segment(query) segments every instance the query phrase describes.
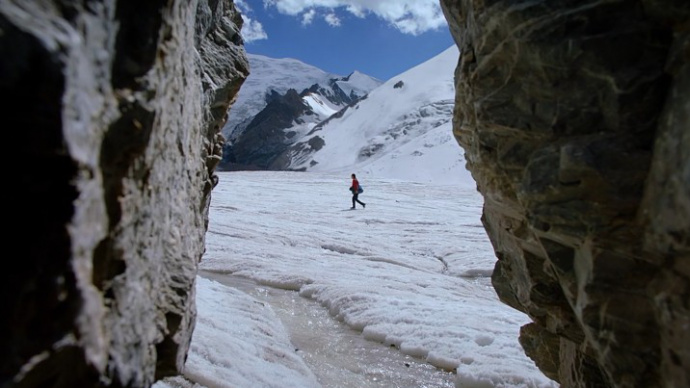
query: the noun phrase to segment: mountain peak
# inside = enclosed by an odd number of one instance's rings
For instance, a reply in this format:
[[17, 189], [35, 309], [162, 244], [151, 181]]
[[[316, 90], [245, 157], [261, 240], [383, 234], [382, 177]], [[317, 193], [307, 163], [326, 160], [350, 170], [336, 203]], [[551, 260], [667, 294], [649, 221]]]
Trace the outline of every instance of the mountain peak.
[[240, 169], [250, 166], [257, 168], [271, 168], [274, 158], [313, 129], [318, 124], [349, 104], [364, 96], [382, 82], [359, 72], [354, 72], [347, 77], [335, 75], [293, 59], [275, 59], [263, 56], [249, 55], [252, 72], [242, 87], [237, 101], [229, 111], [230, 117], [223, 131], [228, 142], [224, 148], [224, 156], [218, 169]]
[[354, 100], [353, 96], [360, 97], [365, 95], [370, 91], [382, 84], [382, 81], [355, 70], [346, 77], [336, 81], [336, 83], [343, 92]]
[[[227, 140], [233, 141], [240, 135], [259, 112], [267, 106], [266, 96], [283, 95], [290, 89], [301, 91], [314, 88], [316, 84], [316, 90], [322, 90], [335, 105], [345, 106], [351, 100], [362, 96], [382, 83], [378, 80], [356, 71], [349, 76], [350, 81], [345, 81], [346, 77], [330, 73], [313, 66], [292, 58], [273, 58], [262, 55], [247, 53], [250, 64], [250, 74], [242, 86], [237, 99], [229, 111], [229, 117], [222, 131]], [[331, 82], [338, 90], [326, 90], [333, 89]]]
[[472, 187], [476, 185], [466, 169], [462, 150], [452, 135], [452, 117], [455, 95], [454, 72], [459, 56], [458, 48], [454, 45], [435, 57], [392, 78], [384, 83], [356, 70], [346, 77], [333, 76], [299, 87], [302, 104], [288, 105], [305, 109], [292, 109], [299, 114], [286, 115], [279, 125], [264, 126], [267, 119], [289, 111], [281, 106], [279, 110], [261, 115], [233, 145], [229, 145], [228, 155], [233, 155], [237, 160], [227, 168], [240, 168], [244, 165], [254, 165], [262, 169], [320, 171], [350, 174], [353, 170], [365, 176], [413, 181], [463, 185]]
[[[466, 170], [463, 153], [452, 134], [452, 114], [455, 96], [454, 72], [460, 53], [455, 45], [447, 50], [419, 65], [392, 78], [367, 94], [367, 99], [361, 99], [315, 127], [308, 135], [285, 151], [279, 160], [286, 163], [279, 168], [288, 169], [330, 172], [358, 172], [365, 175], [424, 182], [430, 181], [475, 186], [474, 181]], [[358, 83], [367, 77], [360, 77], [354, 72], [345, 83]], [[395, 87], [403, 81], [405, 88]], [[317, 149], [311, 144], [320, 144]]]

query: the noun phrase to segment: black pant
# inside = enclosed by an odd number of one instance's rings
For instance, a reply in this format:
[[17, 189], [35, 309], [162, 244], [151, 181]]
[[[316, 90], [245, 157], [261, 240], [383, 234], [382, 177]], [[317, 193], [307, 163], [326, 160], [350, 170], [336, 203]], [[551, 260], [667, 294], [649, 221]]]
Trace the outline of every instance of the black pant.
[[365, 206], [365, 203], [359, 201], [358, 196], [359, 193], [355, 193], [357, 192], [353, 193], [352, 201], [352, 205], [353, 209], [355, 206], [355, 202], [359, 203], [360, 205]]

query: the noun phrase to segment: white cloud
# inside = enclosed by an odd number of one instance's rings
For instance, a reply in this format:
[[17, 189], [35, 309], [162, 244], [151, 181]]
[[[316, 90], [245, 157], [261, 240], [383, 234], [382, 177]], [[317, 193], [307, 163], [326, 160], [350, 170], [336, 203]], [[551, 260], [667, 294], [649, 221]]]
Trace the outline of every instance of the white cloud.
[[264, 30], [261, 23], [246, 16], [242, 15], [244, 22], [241, 32], [243, 39], [247, 43], [259, 40], [267, 39], [269, 37]]
[[244, 23], [241, 32], [242, 37], [246, 43], [259, 40], [267, 39], [268, 36], [263, 28], [263, 25], [258, 21], [247, 16], [252, 13], [252, 10], [245, 0], [236, 0], [235, 4], [240, 12]]
[[317, 12], [313, 9], [310, 10], [302, 14], [302, 25], [306, 26], [307, 25], [311, 24], [316, 13]]
[[366, 14], [365, 10], [360, 6], [355, 4], [351, 4], [346, 7], [346, 8], [348, 12], [359, 18], [363, 18], [367, 15]]
[[[325, 9], [334, 16], [333, 10], [342, 10], [360, 18], [368, 14], [372, 14], [389, 23], [403, 33], [417, 35], [427, 31], [436, 29], [446, 26], [446, 21], [440, 7], [438, 0], [379, 0], [375, 1], [369, 0], [264, 0], [264, 6], [268, 8], [273, 7], [279, 12], [294, 16], [301, 15], [304, 20], [306, 14], [319, 9]], [[336, 18], [339, 22], [333, 26], [340, 25], [340, 18]]]
[[341, 25], [341, 21], [340, 20], [334, 13], [330, 13], [325, 16], [324, 19], [329, 25], [333, 27], [337, 27]]

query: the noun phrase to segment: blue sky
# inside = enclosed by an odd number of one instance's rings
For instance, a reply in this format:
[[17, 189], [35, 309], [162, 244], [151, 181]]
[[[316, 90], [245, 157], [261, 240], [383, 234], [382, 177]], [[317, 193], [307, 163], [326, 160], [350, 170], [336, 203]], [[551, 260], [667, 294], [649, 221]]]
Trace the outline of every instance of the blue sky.
[[435, 56], [454, 44], [437, 0], [235, 0], [246, 21], [242, 31], [247, 52], [277, 58], [294, 58], [333, 74], [346, 75], [356, 70], [385, 81]]

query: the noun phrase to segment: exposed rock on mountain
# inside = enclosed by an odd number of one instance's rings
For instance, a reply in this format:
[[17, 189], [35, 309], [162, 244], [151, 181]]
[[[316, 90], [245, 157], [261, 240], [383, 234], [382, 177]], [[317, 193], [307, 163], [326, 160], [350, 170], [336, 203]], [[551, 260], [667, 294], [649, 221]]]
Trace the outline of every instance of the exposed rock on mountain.
[[690, 178], [690, 28], [690, 3], [684, 1], [548, 2], [442, 0], [443, 10], [462, 53], [456, 74], [457, 97], [453, 132], [466, 151], [467, 164], [485, 199], [483, 221], [499, 259], [493, 275], [493, 285], [503, 302], [528, 314], [535, 322], [522, 328], [520, 342], [544, 373], [567, 387], [690, 387]]
[[63, 0], [9, 0], [0, 2], [0, 53], [3, 59], [0, 74], [0, 90], [6, 98], [2, 117], [14, 153], [22, 163], [11, 171], [10, 202], [16, 209], [10, 219], [10, 235], [6, 237], [14, 269], [2, 271], [0, 282], [3, 317], [0, 328], [0, 387], [145, 387], [162, 377], [178, 373], [184, 363], [195, 321], [194, 287], [197, 265], [203, 253], [211, 191], [223, 141], [220, 131], [228, 109], [249, 70], [239, 33], [241, 18], [230, 0], [121, 1], [79, 2]]
[[300, 117], [306, 114], [313, 115], [308, 106], [294, 89], [290, 89], [284, 96], [274, 93], [268, 105], [258, 114], [254, 118], [243, 135], [231, 146], [226, 144], [224, 160], [229, 161], [228, 165], [239, 165], [238, 168], [245, 169], [249, 168], [266, 169], [280, 153], [282, 153], [289, 144], [290, 140], [296, 136], [296, 132], [287, 130], [296, 124], [300, 124]]
[[249, 53], [248, 57], [250, 62], [251, 74], [243, 86], [231, 110], [231, 114], [223, 130], [225, 136], [231, 144], [243, 134], [256, 115], [267, 106], [274, 95], [284, 95], [289, 89], [293, 89], [301, 93], [308, 89], [322, 96], [334, 112], [338, 110], [377, 87], [381, 81], [356, 71], [345, 77], [325, 72], [320, 69], [297, 60], [288, 58], [278, 59]]
[[340, 101], [340, 105], [346, 105], [351, 103], [364, 96], [372, 90], [381, 85], [382, 82], [374, 78], [357, 71], [355, 71], [346, 77], [344, 77], [331, 79], [330, 84], [331, 88], [340, 96], [338, 100], [330, 100], [335, 103]]
[[393, 78], [369, 93], [366, 98], [356, 101], [316, 126], [275, 160], [272, 166], [276, 169], [343, 172], [348, 176], [352, 171], [380, 176], [394, 176], [404, 179], [421, 182], [437, 180], [439, 175], [448, 175], [443, 181], [474, 186], [474, 182], [466, 171], [461, 149], [451, 134], [455, 90], [453, 76], [454, 69], [457, 64], [458, 49], [454, 45], [436, 56]]
[[283, 96], [272, 88], [265, 98], [267, 104], [243, 129], [241, 125], [236, 128], [231, 140], [226, 143], [223, 153], [223, 160], [218, 167], [224, 170], [244, 170], [263, 169], [282, 170], [285, 166], [281, 154], [315, 127], [345, 107], [354, 103], [365, 96], [369, 89], [378, 86], [379, 82], [368, 76], [356, 72], [345, 78], [332, 78], [326, 81], [326, 86], [316, 83], [299, 93], [294, 89], [289, 89]]

